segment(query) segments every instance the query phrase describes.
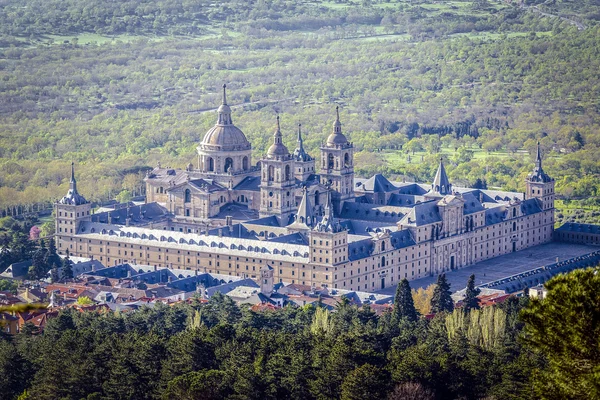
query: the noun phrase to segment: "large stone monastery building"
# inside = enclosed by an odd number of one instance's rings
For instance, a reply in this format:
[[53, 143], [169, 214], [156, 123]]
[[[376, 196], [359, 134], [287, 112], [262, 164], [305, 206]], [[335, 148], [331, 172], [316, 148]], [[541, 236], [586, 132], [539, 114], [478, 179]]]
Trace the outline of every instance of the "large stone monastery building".
[[107, 265], [126, 263], [188, 269], [260, 279], [261, 267], [272, 267], [276, 281], [323, 287], [374, 291], [396, 284], [401, 278], [414, 279], [465, 266], [552, 240], [554, 221], [554, 180], [544, 173], [539, 147], [534, 170], [526, 179], [526, 194], [453, 187], [441, 160], [433, 184], [395, 183], [378, 174], [366, 180], [354, 178], [353, 146], [343, 134], [338, 110], [330, 135], [320, 149], [320, 155], [315, 158], [305, 152], [299, 125], [296, 147], [292, 153], [284, 146], [278, 118], [272, 144], [263, 158], [253, 161], [251, 146], [244, 134], [233, 122], [223, 87], [223, 104], [219, 107], [217, 123], [208, 131], [199, 145], [197, 165], [189, 164], [185, 170], [158, 166], [146, 175], [147, 194], [146, 203], [141, 205], [123, 205], [113, 210], [91, 214], [91, 204], [78, 193], [73, 169], [69, 192], [56, 205], [56, 236], [58, 251], [76, 256], [93, 257]]

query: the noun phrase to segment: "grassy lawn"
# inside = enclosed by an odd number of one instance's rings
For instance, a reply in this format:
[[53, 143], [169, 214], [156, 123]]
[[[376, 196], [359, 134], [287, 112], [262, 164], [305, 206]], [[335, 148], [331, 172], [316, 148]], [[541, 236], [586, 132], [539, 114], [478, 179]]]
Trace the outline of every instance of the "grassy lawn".
[[[388, 162], [396, 164], [407, 164], [410, 155], [410, 164], [420, 164], [425, 157], [429, 155], [429, 152], [423, 151], [408, 154], [404, 151], [400, 150], [391, 150], [380, 153]], [[474, 152], [473, 157], [474, 159], [501, 158], [510, 158], [516, 155], [525, 155], [528, 153], [524, 150], [519, 150], [516, 154], [512, 154], [506, 151], [487, 152], [483, 150], [475, 147], [471, 149]], [[454, 148], [448, 148], [442, 148], [440, 155], [444, 155], [449, 157], [453, 157], [455, 153]]]

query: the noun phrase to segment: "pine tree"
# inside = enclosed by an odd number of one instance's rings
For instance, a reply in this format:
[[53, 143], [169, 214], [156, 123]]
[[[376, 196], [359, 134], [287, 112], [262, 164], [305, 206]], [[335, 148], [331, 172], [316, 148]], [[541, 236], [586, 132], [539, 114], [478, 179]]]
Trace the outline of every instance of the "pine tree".
[[60, 277], [58, 269], [55, 265], [51, 270], [51, 279], [52, 283], [55, 283], [59, 281], [60, 279]]
[[394, 300], [393, 316], [396, 321], [399, 321], [404, 318], [410, 321], [416, 321], [418, 318], [418, 314], [415, 308], [411, 290], [408, 280], [402, 278], [402, 281], [398, 284], [396, 294]]
[[431, 313], [452, 312], [454, 308], [454, 303], [451, 296], [450, 284], [446, 281], [445, 273], [438, 276], [436, 287], [435, 287], [431, 301]]
[[463, 301], [463, 307], [465, 311], [469, 311], [472, 309], [480, 309], [479, 300], [477, 297], [480, 294], [481, 290], [475, 287], [475, 275], [471, 275], [468, 281], [465, 293], [465, 297]]
[[62, 275], [63, 279], [69, 279], [73, 278], [73, 271], [71, 262], [69, 257], [69, 253], [68, 248], [66, 252], [66, 256], [63, 260], [62, 271]]

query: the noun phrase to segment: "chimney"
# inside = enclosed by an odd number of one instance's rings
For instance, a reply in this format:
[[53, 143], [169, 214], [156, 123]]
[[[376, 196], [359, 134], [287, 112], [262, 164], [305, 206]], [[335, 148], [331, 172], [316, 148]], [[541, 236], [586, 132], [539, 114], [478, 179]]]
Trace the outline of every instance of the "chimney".
[[484, 201], [484, 196], [483, 192], [480, 191], [479, 194], [479, 199], [480, 203], [483, 203]]
[[66, 303], [67, 299], [67, 292], [65, 291], [63, 295], [63, 299]]
[[232, 216], [226, 216], [226, 224], [227, 226], [231, 226], [233, 225], [233, 221]]
[[223, 232], [222, 228], [219, 228], [218, 231], [218, 236], [221, 237], [222, 237], [223, 233]]
[[29, 287], [26, 287], [25, 292], [25, 296], [26, 300], [29, 300]]
[[132, 277], [132, 273], [131, 269], [128, 269], [127, 273], [127, 277], [130, 278]]

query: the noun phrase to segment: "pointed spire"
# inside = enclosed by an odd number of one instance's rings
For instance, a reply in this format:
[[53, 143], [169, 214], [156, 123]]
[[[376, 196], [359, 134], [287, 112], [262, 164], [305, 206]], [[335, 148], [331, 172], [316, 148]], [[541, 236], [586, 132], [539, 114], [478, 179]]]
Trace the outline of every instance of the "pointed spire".
[[298, 146], [299, 148], [303, 148], [303, 141], [301, 133], [301, 123], [298, 123], [298, 133], [297, 138]]
[[231, 108], [227, 105], [226, 92], [226, 84], [223, 84], [223, 97], [221, 106], [217, 109], [218, 115], [217, 125], [232, 125]]
[[550, 182], [554, 180], [546, 174], [543, 170], [542, 165], [541, 148], [539, 140], [537, 143], [536, 154], [535, 166], [533, 171], [528, 177], [529, 180], [535, 182]]
[[73, 190], [76, 184], [74, 169], [74, 163], [72, 160], [71, 165], [71, 177], [70, 181], [71, 185], [71, 187]]
[[339, 113], [339, 106], [336, 106], [336, 120], [334, 121], [333, 128], [333, 133], [336, 134], [342, 134], [341, 127], [341, 125]]
[[74, 169], [74, 162], [71, 162], [71, 174], [68, 194], [62, 198], [58, 203], [64, 204], [75, 205], [79, 205], [87, 203], [86, 199], [78, 193], [77, 188]]
[[301, 123], [298, 123], [297, 145], [296, 149], [294, 151], [294, 156], [296, 160], [302, 162], [311, 161], [312, 159], [308, 153], [307, 154], [303, 146], [303, 141], [301, 131]]
[[438, 193], [442, 195], [452, 194], [452, 186], [448, 178], [443, 162], [443, 158], [440, 156], [440, 161], [432, 186], [431, 192]]
[[312, 227], [314, 224], [314, 217], [313, 208], [308, 197], [308, 191], [306, 187], [303, 187], [302, 192], [302, 198], [300, 203], [296, 214], [294, 223], [298, 225], [306, 225], [306, 227]]
[[278, 114], [276, 118], [277, 122], [277, 127], [273, 137], [274, 137], [273, 144], [268, 148], [267, 156], [271, 157], [278, 156], [286, 156], [290, 154], [287, 148], [283, 143], [282, 139], [282, 135], [280, 127], [280, 119]]
[[334, 232], [332, 233], [340, 232], [342, 229], [341, 225], [334, 219], [333, 209], [331, 197], [331, 187], [327, 192], [327, 198], [324, 210], [324, 214], [321, 221], [316, 225], [315, 230], [327, 232]]
[[336, 147], [340, 145], [343, 146], [349, 144], [347, 139], [342, 133], [341, 124], [339, 114], [339, 106], [336, 106], [336, 118], [333, 124], [333, 129], [332, 133], [328, 136], [327, 143], [328, 147]]

